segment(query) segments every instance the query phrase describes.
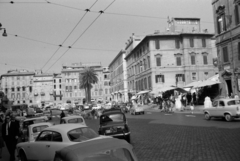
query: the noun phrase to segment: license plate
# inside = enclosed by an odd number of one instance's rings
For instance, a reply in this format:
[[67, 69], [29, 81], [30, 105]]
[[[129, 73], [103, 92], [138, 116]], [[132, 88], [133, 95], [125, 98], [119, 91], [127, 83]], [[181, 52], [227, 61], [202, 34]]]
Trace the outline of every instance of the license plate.
[[106, 130], [106, 133], [111, 133], [111, 131], [110, 130]]

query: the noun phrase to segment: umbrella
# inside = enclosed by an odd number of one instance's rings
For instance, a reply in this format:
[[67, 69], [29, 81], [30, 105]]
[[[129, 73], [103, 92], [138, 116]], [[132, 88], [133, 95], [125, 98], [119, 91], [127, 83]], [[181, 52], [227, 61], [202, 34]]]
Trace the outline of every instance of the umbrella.
[[136, 96], [132, 96], [131, 99], [136, 99]]
[[172, 86], [166, 86], [159, 89], [160, 92], [165, 92], [170, 90], [174, 90], [176, 88]]
[[203, 81], [195, 81], [193, 82], [192, 82], [184, 86], [184, 88], [191, 87], [195, 87], [200, 83]]
[[148, 93], [151, 91], [149, 90], [144, 90], [146, 91], [141, 91], [136, 94], [138, 95]]
[[177, 87], [173, 90], [179, 91], [181, 93], [188, 93], [188, 91], [182, 88], [178, 87]]
[[202, 87], [209, 86], [217, 84], [220, 84], [222, 82], [218, 81], [206, 80], [200, 83], [194, 87], [192, 88], [198, 88]]

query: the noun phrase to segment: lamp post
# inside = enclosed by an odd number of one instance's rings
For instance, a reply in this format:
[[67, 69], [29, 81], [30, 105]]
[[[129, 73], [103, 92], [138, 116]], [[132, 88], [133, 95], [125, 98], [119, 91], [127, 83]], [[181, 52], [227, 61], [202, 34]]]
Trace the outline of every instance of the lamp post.
[[2, 30], [4, 30], [2, 35], [3, 37], [7, 37], [6, 28], [2, 28], [2, 24], [0, 22], [0, 30], [4, 29]]

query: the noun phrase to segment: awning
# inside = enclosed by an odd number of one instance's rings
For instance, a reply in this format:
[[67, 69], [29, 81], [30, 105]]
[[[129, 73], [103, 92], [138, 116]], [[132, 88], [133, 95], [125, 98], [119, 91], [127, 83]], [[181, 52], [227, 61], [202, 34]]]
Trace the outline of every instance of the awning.
[[184, 86], [184, 88], [188, 88], [197, 86], [198, 84], [202, 82], [203, 81], [195, 81], [193, 82], [192, 82]]
[[144, 90], [146, 91], [141, 91], [137, 93], [137, 95], [149, 93], [151, 91], [149, 90]]
[[175, 90], [181, 93], [187, 93], [188, 91], [184, 89], [179, 87], [170, 86], [166, 86], [161, 88], [160, 87], [159, 92], [164, 92], [172, 90]]
[[216, 81], [206, 80], [202, 82], [197, 85], [198, 86], [192, 87], [194, 88], [198, 88], [207, 86], [211, 86], [216, 84], [220, 84], [222, 82], [218, 81]]

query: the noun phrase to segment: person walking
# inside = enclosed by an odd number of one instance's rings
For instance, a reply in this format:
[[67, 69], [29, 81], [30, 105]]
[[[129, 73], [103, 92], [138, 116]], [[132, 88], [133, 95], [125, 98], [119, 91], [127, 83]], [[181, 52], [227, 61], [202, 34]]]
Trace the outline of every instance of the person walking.
[[0, 118], [0, 160], [2, 157], [2, 148], [4, 147], [4, 143], [2, 135], [2, 130], [3, 120], [1, 116]]
[[20, 136], [20, 132], [19, 130], [20, 126], [19, 121], [15, 120], [15, 115], [12, 114], [12, 115], [9, 116], [8, 114], [6, 117], [6, 121], [3, 123], [2, 128], [2, 135], [5, 142], [5, 143], [10, 155], [10, 161], [15, 161], [15, 151], [18, 140], [19, 134]]
[[60, 125], [62, 122], [62, 118], [65, 117], [65, 114], [63, 110], [62, 111], [60, 115]]
[[196, 99], [197, 101], [196, 97], [196, 93], [194, 92], [192, 95], [192, 102], [194, 106], [196, 103]]

